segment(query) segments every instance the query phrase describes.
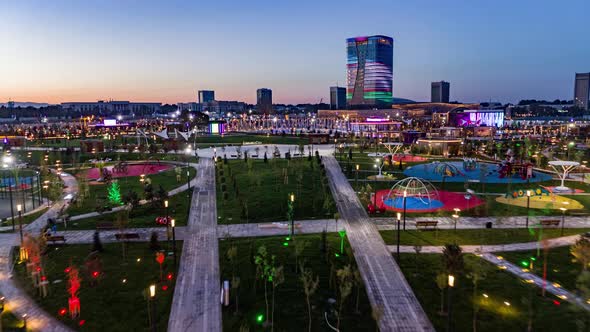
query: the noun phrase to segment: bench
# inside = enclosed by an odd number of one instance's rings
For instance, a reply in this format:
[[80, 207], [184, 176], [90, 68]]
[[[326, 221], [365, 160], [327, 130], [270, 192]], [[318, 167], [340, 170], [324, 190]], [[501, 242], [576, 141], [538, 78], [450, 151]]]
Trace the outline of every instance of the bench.
[[117, 240], [126, 240], [139, 239], [140, 237], [138, 233], [116, 233], [115, 236]]
[[58, 242], [65, 244], [66, 240], [64, 236], [47, 236], [46, 240], [48, 241], [46, 242], [52, 242], [50, 243], [55, 244]]
[[436, 227], [438, 223], [438, 221], [416, 221], [416, 228], [419, 229], [436, 229]]
[[110, 230], [115, 229], [115, 227], [113, 223], [111, 222], [102, 222], [97, 224], [96, 227], [97, 230]]
[[588, 216], [590, 215], [587, 211], [583, 210], [571, 210], [569, 211], [568, 211], [570, 216]]
[[560, 220], [558, 219], [552, 219], [548, 220], [541, 220], [540, 222], [541, 226], [558, 226], [560, 224]]

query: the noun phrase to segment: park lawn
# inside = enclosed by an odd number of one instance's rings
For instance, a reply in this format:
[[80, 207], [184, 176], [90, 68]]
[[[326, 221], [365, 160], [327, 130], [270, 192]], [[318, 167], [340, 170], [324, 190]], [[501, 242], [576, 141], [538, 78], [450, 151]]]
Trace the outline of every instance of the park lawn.
[[5, 332], [10, 332], [23, 331], [24, 323], [24, 322], [21, 317], [17, 317], [15, 314], [8, 310], [4, 310], [1, 314], [1, 320], [2, 331]]
[[[219, 242], [221, 280], [232, 280], [232, 270], [240, 280], [238, 306], [238, 312], [236, 313], [235, 289], [231, 290], [230, 306], [223, 308], [223, 331], [238, 331], [242, 325], [248, 326], [251, 331], [270, 331], [270, 326], [264, 328], [261, 322], [257, 322], [256, 317], [261, 314], [266, 318], [265, 310], [264, 287], [262, 282], [256, 279], [256, 267], [252, 260], [259, 247], [265, 246], [268, 254], [275, 256], [275, 265], [284, 267], [284, 282], [276, 288], [275, 294], [274, 331], [307, 331], [308, 317], [305, 294], [298, 274], [295, 270], [294, 242], [286, 242], [284, 237], [266, 237], [260, 238], [226, 239]], [[326, 252], [321, 252], [322, 235], [296, 235], [295, 241], [304, 241], [308, 244], [299, 257], [299, 262], [305, 262], [306, 268], [311, 269], [314, 277], [319, 276], [319, 287], [311, 298], [312, 314], [312, 331], [327, 331], [324, 315], [328, 298], [338, 299], [336, 283], [330, 287], [330, 274], [335, 275], [337, 270], [349, 264], [356, 269], [356, 263], [351, 254], [346, 238], [344, 238], [344, 253], [338, 257], [334, 254], [340, 251], [340, 238], [337, 233], [326, 234]], [[371, 308], [361, 280], [359, 287], [354, 286], [350, 295], [344, 303], [340, 331], [376, 331], [375, 321], [371, 317]], [[227, 257], [228, 248], [236, 246], [238, 255], [234, 266]], [[268, 284], [269, 309], [271, 306], [271, 295], [272, 285]], [[336, 325], [335, 318], [330, 320], [332, 325]], [[359, 312], [355, 312], [357, 300]], [[269, 321], [271, 315], [269, 310]]]
[[[130, 211], [128, 221], [127, 228], [135, 228], [158, 227], [155, 221], [156, 217], [162, 217], [166, 214], [163, 202], [155, 202], [138, 206]], [[176, 222], [176, 226], [183, 226], [187, 225], [190, 200], [187, 196], [187, 191], [168, 198], [169, 204], [168, 213]], [[114, 212], [112, 213], [104, 213], [98, 216], [71, 221], [68, 224], [67, 230], [77, 230], [96, 229], [97, 224], [107, 222], [116, 223], [118, 216], [121, 212]], [[63, 224], [57, 224], [59, 230], [64, 230]]]
[[[517, 229], [510, 228], [506, 229], [495, 228], [491, 229], [485, 229], [480, 229], [434, 230], [418, 231], [420, 230], [408, 230], [400, 232], [400, 245], [407, 245], [434, 246], [442, 246], [448, 243], [456, 243], [460, 245], [494, 245], [516, 243], [534, 242], [538, 240], [539, 233], [536, 230], [533, 235], [529, 230], [523, 228]], [[387, 245], [395, 245], [397, 240], [397, 235], [395, 230], [383, 230], [379, 232]], [[544, 239], [561, 237], [561, 229], [555, 228], [547, 228], [543, 230], [542, 235]], [[563, 231], [563, 236], [581, 234], [590, 231], [590, 228], [565, 228]]]
[[[93, 245], [70, 245], [59, 247], [51, 247], [44, 259], [44, 270], [50, 284], [47, 298], [41, 298], [33, 287], [29, 278], [26, 274], [25, 264], [17, 264], [14, 271], [16, 283], [30, 295], [40, 306], [70, 327], [80, 331], [148, 331], [148, 316], [145, 292], [150, 284], [158, 284], [156, 299], [157, 303], [158, 331], [166, 330], [174, 289], [175, 278], [169, 281], [160, 282], [160, 270], [153, 251], [149, 249], [148, 243], [127, 243], [127, 259], [123, 260], [121, 244], [104, 244], [104, 252], [99, 254], [102, 264], [102, 270], [97, 286], [92, 286], [89, 282], [93, 277], [88, 274], [85, 264], [85, 260], [92, 250]], [[81, 315], [79, 319], [70, 319], [68, 315], [63, 316], [57, 315], [60, 308], [68, 308], [67, 277], [64, 271], [70, 264], [77, 266], [80, 272], [81, 284], [79, 295], [81, 306]], [[163, 265], [164, 280], [169, 272], [176, 274], [172, 256], [168, 256]], [[181, 250], [182, 246], [179, 241], [177, 250]], [[167, 286], [165, 292], [162, 286]]]
[[[89, 196], [83, 200], [78, 204], [71, 204], [67, 210], [67, 214], [72, 216], [96, 211], [97, 204], [102, 201], [105, 205], [109, 205], [108, 198], [108, 185], [104, 184], [93, 184], [89, 183]], [[178, 187], [182, 186], [186, 187], [187, 180], [186, 171], [186, 167], [182, 167], [181, 180], [177, 181], [175, 169], [174, 168], [158, 173], [147, 176], [152, 182], [154, 193], [158, 191], [161, 185], [167, 192]], [[133, 176], [114, 179], [118, 181], [120, 188], [120, 193], [123, 198], [128, 193], [133, 191], [136, 192], [139, 198], [143, 199], [144, 194], [143, 183], [139, 182], [140, 176]], [[195, 175], [196, 171], [193, 167], [189, 167], [190, 176], [191, 180]]]
[[[570, 246], [551, 248], [547, 253], [547, 280], [553, 283], [558, 283], [566, 289], [572, 291], [576, 291], [576, 280], [582, 270], [582, 266], [578, 263], [574, 261], [576, 259], [570, 253]], [[544, 275], [543, 274], [544, 251], [542, 247], [537, 257], [537, 251], [501, 252], [496, 254], [503, 256], [507, 261], [520, 266], [523, 261], [529, 261], [530, 257], [536, 257], [534, 264], [534, 273], [540, 276]]]
[[[541, 290], [524, 282], [512, 275], [473, 255], [465, 255], [464, 260], [478, 264], [487, 271], [485, 279], [480, 281], [477, 294], [473, 296], [473, 283], [467, 277], [471, 271], [469, 267], [465, 268], [463, 272], [455, 277], [455, 286], [452, 290], [452, 320], [456, 331], [472, 331], [473, 303], [475, 299], [480, 305], [477, 322], [477, 331], [481, 332], [510, 331], [518, 332], [527, 330], [529, 303], [532, 303], [533, 312], [532, 319], [532, 331], [576, 331], [576, 320], [587, 320], [589, 314], [567, 302], [563, 302], [550, 294], [543, 298], [540, 294]], [[423, 308], [437, 331], [445, 331], [448, 317], [439, 315], [441, 304], [441, 292], [435, 281], [437, 274], [442, 271], [442, 264], [441, 255], [433, 254], [402, 254], [399, 262], [401, 269]], [[444, 294], [445, 312], [447, 309], [447, 290]], [[553, 303], [554, 299], [561, 302], [558, 306]], [[483, 294], [489, 295], [487, 299]], [[504, 302], [510, 303], [509, 307]]]
[[[22, 221], [23, 225], [28, 224], [34, 221], [46, 212], [48, 208], [46, 206], [40, 210], [22, 217]], [[6, 218], [6, 219], [2, 224], [1, 226], [11, 226], [12, 224], [11, 218]], [[15, 231], [19, 231], [19, 226], [18, 217], [15, 217]]]
[[[262, 160], [230, 160], [218, 163], [216, 179], [217, 185], [217, 206], [218, 220], [219, 224], [234, 223], [282, 221], [287, 220], [288, 201], [291, 194], [295, 195], [294, 210], [294, 220], [332, 218], [336, 210], [327, 181], [326, 176], [314, 157], [311, 162], [306, 158], [298, 158], [290, 160], [282, 159], [269, 159], [267, 163]], [[226, 187], [226, 195], [222, 190]]]

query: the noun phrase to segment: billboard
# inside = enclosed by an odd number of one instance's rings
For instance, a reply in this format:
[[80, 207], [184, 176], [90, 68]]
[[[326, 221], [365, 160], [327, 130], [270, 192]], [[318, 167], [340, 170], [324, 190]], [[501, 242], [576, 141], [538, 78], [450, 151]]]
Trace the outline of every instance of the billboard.
[[502, 127], [504, 123], [504, 110], [493, 111], [489, 111], [467, 110], [467, 111], [456, 113], [451, 113], [451, 123], [456, 126], [462, 127], [473, 126], [483, 126], [498, 127]]

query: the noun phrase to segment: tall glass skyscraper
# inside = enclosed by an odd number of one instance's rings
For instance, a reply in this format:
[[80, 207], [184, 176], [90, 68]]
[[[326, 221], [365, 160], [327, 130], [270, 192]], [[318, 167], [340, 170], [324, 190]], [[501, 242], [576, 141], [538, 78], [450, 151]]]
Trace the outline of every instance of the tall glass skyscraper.
[[390, 37], [379, 35], [374, 36], [347, 38], [347, 103], [349, 107], [387, 107], [391, 105], [393, 97], [392, 90], [393, 73], [392, 69], [393, 65], [393, 39]]

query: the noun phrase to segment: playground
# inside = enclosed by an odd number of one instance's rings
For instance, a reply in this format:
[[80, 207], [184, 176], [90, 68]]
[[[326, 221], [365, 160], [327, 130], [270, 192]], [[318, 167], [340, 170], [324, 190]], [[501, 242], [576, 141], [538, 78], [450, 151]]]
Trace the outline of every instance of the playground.
[[442, 182], [443, 180], [447, 182], [456, 182], [477, 181], [488, 183], [516, 183], [539, 182], [547, 181], [553, 179], [550, 174], [534, 171], [531, 164], [520, 164], [512, 163], [496, 164], [481, 162], [471, 159], [467, 159], [462, 161], [436, 162], [422, 164], [409, 167], [404, 171], [404, 175], [414, 177], [422, 178], [431, 181]]
[[171, 164], [149, 162], [149, 163], [129, 164], [122, 162], [115, 165], [106, 166], [101, 168], [97, 167], [88, 170], [85, 176], [89, 179], [95, 180], [104, 177], [105, 172], [108, 172], [112, 178], [133, 177], [131, 176], [149, 175], [158, 173], [174, 168]]
[[563, 208], [570, 210], [584, 209], [584, 205], [576, 200], [556, 194], [552, 191], [552, 187], [541, 187], [536, 189], [526, 190], [517, 190], [510, 192], [503, 196], [496, 198], [497, 202], [504, 204], [526, 208], [528, 206], [533, 209], [540, 209], [559, 210]]
[[398, 212], [404, 211], [404, 200], [406, 207], [406, 212], [411, 213], [422, 213], [444, 211], [454, 211], [455, 209], [466, 210], [482, 205], [484, 201], [473, 195], [468, 193], [461, 193], [435, 190], [437, 189], [429, 182], [418, 178], [407, 178], [397, 182], [390, 190], [378, 190], [375, 198], [376, 204], [378, 209]]
[[397, 162], [401, 161], [405, 163], [408, 162], [414, 163], [417, 162], [424, 162], [428, 160], [426, 157], [417, 156], [404, 154], [397, 154], [393, 156], [393, 162]]

